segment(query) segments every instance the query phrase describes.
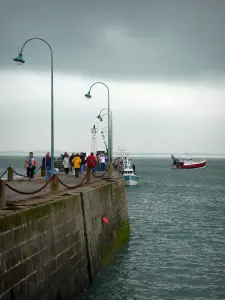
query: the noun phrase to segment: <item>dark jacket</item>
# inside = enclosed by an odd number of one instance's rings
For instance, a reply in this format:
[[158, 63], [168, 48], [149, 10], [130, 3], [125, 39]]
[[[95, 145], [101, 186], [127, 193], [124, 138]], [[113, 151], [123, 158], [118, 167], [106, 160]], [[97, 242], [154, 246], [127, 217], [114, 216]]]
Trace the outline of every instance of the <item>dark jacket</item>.
[[43, 156], [42, 162], [42, 166], [43, 168], [48, 167], [52, 168], [51, 167], [51, 157], [49, 156], [45, 156], [44, 158]]
[[75, 155], [72, 154], [69, 159], [69, 161], [72, 165], [72, 161], [75, 156]]
[[81, 164], [85, 164], [86, 163], [85, 159], [85, 155], [82, 155], [80, 156], [81, 160]]

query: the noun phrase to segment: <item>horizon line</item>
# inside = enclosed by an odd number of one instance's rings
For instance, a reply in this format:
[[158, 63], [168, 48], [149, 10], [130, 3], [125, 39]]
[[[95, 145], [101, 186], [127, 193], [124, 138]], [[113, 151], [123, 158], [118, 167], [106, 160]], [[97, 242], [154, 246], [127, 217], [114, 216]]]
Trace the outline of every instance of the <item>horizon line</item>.
[[[200, 155], [218, 156], [225, 156], [225, 153], [219, 153], [201, 152], [177, 152], [178, 157], [180, 155]], [[169, 156], [172, 154], [169, 152], [135, 152], [125, 151], [123, 152], [127, 152], [132, 155], [147, 155], [160, 156], [164, 155]], [[0, 154], [6, 154], [4, 155], [11, 154], [23, 154], [28, 152], [30, 151], [22, 150], [0, 150]], [[32, 153], [43, 154], [47, 152], [48, 151], [40, 150], [36, 150], [31, 152], [34, 152]], [[65, 151], [55, 150], [55, 154], [63, 154]], [[113, 151], [113, 154], [116, 154], [121, 151]], [[72, 153], [75, 151], [67, 151], [68, 153]], [[92, 151], [82, 151], [84, 152], [90, 152]], [[83, 152], [81, 151], [77, 151], [78, 153]], [[176, 155], [175, 151], [173, 154]]]

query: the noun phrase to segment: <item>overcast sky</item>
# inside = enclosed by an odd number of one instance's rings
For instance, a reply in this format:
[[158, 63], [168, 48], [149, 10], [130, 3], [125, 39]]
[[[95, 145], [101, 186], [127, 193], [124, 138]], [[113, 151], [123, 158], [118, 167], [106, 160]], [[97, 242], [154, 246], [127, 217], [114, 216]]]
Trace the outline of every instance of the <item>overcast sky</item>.
[[[48, 150], [50, 146], [50, 53], [48, 47], [40, 41], [33, 41], [26, 45], [23, 54], [26, 63], [22, 66], [15, 65], [12, 58], [18, 55], [22, 45], [28, 38], [37, 37], [46, 39], [53, 48], [54, 56], [55, 136], [55, 149], [65, 151], [87, 151], [91, 149], [91, 128], [96, 122], [96, 116], [102, 108], [107, 107], [107, 90], [102, 86], [95, 86], [92, 91], [93, 99], [87, 100], [84, 95], [94, 81], [103, 81], [109, 86], [111, 95], [111, 106], [113, 113], [114, 135], [114, 152], [120, 146], [131, 152], [191, 153], [192, 152], [225, 153], [224, 129], [225, 123], [225, 0], [122, 0], [79, 0], [34, 0], [0, 0], [0, 123], [1, 137], [0, 150]], [[102, 138], [98, 134], [98, 147], [103, 148]], [[107, 126], [107, 117], [104, 121], [98, 124], [99, 128]]]

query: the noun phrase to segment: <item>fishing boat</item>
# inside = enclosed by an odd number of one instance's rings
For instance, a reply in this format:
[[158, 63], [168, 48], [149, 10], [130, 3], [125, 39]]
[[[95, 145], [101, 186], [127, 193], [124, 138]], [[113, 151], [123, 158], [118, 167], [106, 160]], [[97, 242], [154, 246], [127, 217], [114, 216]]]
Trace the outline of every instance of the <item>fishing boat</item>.
[[129, 153], [125, 153], [124, 151], [121, 151], [115, 159], [113, 164], [115, 169], [117, 169], [123, 176], [125, 181], [125, 185], [130, 186], [137, 186], [139, 183], [139, 176], [135, 171], [135, 166], [132, 162], [131, 158], [129, 157]]
[[189, 169], [204, 168], [206, 165], [207, 160], [195, 161], [191, 158], [188, 158], [190, 157], [180, 159], [173, 157], [175, 156], [171, 154], [171, 157], [173, 161], [172, 166], [172, 168], [185, 169]]

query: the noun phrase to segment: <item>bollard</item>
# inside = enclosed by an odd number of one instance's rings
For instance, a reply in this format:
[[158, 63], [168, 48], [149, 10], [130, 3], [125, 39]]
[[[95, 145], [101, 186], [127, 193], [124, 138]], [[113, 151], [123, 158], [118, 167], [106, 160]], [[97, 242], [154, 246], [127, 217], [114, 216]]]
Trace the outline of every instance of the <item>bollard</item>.
[[57, 175], [54, 175], [50, 183], [51, 187], [51, 193], [58, 193], [59, 187], [59, 183]]
[[107, 172], [108, 178], [112, 178], [112, 165], [111, 163], [108, 167]]
[[86, 182], [89, 183], [93, 182], [92, 181], [92, 168], [87, 167], [87, 178]]
[[45, 177], [45, 171], [43, 166], [41, 166], [41, 177]]
[[8, 169], [7, 180], [9, 182], [13, 181], [13, 168], [9, 167]]
[[0, 208], [2, 208], [6, 206], [6, 192], [5, 181], [0, 179]]

